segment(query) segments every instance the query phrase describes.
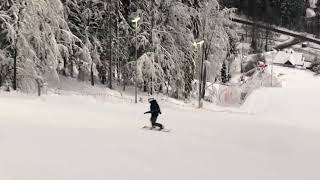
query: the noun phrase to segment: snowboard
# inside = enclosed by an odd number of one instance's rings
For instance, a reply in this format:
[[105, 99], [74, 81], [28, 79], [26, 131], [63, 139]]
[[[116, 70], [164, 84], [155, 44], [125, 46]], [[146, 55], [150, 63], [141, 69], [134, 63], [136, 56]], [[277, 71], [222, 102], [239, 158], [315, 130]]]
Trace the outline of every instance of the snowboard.
[[157, 128], [153, 128], [149, 126], [142, 126], [141, 128], [145, 130], [157, 131], [162, 132], [169, 132], [172, 130], [168, 129], [165, 128], [161, 130]]

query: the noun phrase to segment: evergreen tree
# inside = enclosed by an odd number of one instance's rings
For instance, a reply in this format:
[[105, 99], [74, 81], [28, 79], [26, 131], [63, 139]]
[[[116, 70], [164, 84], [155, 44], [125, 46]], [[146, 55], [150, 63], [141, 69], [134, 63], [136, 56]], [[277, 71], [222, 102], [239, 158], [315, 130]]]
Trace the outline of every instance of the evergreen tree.
[[223, 62], [221, 70], [221, 82], [223, 83], [227, 83], [228, 81], [228, 77], [227, 66], [225, 62]]

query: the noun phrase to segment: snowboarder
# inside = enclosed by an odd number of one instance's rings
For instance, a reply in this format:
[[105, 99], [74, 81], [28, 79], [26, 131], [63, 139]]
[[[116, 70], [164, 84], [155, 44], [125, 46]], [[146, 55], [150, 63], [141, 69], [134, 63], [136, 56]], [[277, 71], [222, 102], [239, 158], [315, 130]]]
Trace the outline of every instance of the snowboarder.
[[150, 119], [152, 126], [151, 128], [155, 128], [156, 126], [160, 128], [158, 129], [161, 130], [163, 129], [163, 125], [159, 123], [156, 123], [158, 115], [161, 114], [161, 111], [159, 106], [157, 102], [154, 98], [149, 98], [148, 100], [150, 104], [150, 111], [145, 112], [144, 114], [151, 113], [151, 117]]

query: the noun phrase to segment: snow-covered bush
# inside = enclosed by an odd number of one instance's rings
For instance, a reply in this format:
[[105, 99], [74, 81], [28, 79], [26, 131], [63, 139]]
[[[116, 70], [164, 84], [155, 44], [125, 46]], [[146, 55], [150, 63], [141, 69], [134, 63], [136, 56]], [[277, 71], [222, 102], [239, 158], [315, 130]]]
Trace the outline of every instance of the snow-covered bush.
[[281, 85], [281, 83], [276, 76], [273, 75], [271, 78], [271, 74], [267, 72], [257, 71], [257, 72], [253, 74], [250, 78], [246, 80], [246, 82], [241, 85], [241, 96], [242, 100], [245, 100], [246, 97], [251, 94], [251, 92], [255, 90], [256, 89], [263, 87], [280, 87]]
[[229, 86], [221, 85], [220, 85], [217, 98], [217, 103], [218, 105], [229, 106], [233, 106], [240, 105], [242, 101], [241, 100], [241, 91], [238, 86], [234, 85]]

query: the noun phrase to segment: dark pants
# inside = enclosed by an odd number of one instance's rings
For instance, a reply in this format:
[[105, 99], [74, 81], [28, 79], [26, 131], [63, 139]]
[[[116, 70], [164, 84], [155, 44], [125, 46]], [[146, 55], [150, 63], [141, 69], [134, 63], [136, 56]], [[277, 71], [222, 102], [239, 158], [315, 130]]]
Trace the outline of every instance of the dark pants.
[[158, 113], [153, 113], [151, 116], [151, 120], [150, 118], [152, 126], [152, 127], [156, 127], [156, 126], [160, 128], [161, 129], [163, 129], [163, 125], [159, 123], [156, 123], [158, 115]]

